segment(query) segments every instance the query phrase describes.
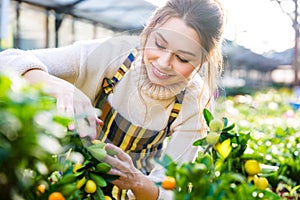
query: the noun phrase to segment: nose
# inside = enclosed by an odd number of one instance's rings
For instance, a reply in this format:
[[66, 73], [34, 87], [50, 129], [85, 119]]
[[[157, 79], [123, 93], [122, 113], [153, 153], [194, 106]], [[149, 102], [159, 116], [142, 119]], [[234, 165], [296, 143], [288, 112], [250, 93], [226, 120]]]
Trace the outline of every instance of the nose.
[[163, 68], [172, 68], [171, 63], [173, 53], [170, 51], [167, 50], [165, 51], [160, 52], [160, 55], [157, 61], [160, 67]]

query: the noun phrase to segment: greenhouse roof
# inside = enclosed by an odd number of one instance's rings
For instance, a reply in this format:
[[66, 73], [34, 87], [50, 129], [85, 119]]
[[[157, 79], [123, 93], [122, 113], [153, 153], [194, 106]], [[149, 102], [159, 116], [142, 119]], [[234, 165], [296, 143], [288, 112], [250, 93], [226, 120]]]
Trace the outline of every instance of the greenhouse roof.
[[124, 31], [137, 29], [141, 29], [144, 25], [146, 21], [151, 15], [154, 10], [155, 10], [156, 6], [152, 4], [145, 0], [80, 0], [17, 0], [18, 2], [22, 2], [41, 7], [49, 10], [53, 10], [59, 14], [68, 14], [74, 17], [91, 21], [91, 22], [105, 27], [114, 31]]

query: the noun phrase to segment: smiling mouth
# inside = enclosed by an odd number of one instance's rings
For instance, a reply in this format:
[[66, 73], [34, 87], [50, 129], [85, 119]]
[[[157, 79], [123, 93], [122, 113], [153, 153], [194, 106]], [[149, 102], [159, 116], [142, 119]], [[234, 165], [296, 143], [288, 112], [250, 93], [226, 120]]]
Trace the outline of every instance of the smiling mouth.
[[152, 71], [155, 76], [161, 79], [165, 79], [170, 77], [172, 75], [170, 75], [163, 73], [157, 69], [153, 64], [152, 67]]

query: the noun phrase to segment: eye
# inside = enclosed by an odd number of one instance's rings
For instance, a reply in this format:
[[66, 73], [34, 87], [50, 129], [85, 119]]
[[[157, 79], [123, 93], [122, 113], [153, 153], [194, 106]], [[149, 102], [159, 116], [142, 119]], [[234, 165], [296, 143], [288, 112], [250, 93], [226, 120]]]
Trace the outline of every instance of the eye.
[[184, 63], [188, 63], [190, 61], [182, 58], [178, 55], [175, 56], [179, 59], [180, 62]]
[[167, 48], [162, 45], [156, 40], [155, 39], [155, 44], [158, 48], [162, 49], [166, 49]]

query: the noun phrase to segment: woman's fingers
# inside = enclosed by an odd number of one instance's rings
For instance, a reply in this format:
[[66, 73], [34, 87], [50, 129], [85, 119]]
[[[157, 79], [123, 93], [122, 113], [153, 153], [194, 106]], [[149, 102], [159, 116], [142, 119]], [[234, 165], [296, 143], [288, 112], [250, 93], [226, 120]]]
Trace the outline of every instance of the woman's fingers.
[[65, 115], [68, 117], [69, 117], [73, 118], [74, 116], [74, 109], [72, 100], [68, 97], [64, 95], [65, 96], [59, 96], [57, 99], [57, 100], [56, 104], [58, 113]]
[[120, 148], [112, 144], [108, 144], [110, 143], [106, 144], [105, 148], [108, 149], [110, 149], [116, 151], [117, 153], [116, 157], [120, 160], [123, 161], [127, 162], [131, 162], [131, 160], [130, 156], [126, 153]]
[[104, 123], [102, 120], [97, 117], [96, 118], [96, 124], [98, 124], [102, 126]]
[[111, 169], [108, 173], [108, 174], [115, 175], [119, 176], [120, 177], [126, 178], [127, 177], [127, 173], [125, 173], [117, 169], [111, 168]]
[[80, 136], [83, 137], [88, 136], [92, 138], [90, 139], [95, 139], [95, 138], [97, 134], [96, 130], [96, 126], [97, 118], [95, 114], [94, 109], [91, 105], [87, 105], [89, 106], [79, 106], [76, 108], [75, 109], [75, 118], [78, 131]]
[[136, 168], [135, 168], [133, 163], [129, 155], [127, 154], [118, 147], [112, 144], [107, 143], [105, 147], [106, 150], [113, 150], [117, 152], [117, 155], [112, 156], [108, 154], [105, 158], [105, 162], [107, 163], [111, 166], [111, 170], [107, 173], [119, 176], [119, 178], [115, 180], [112, 181], [112, 183], [122, 189], [127, 189], [132, 188], [136, 185], [137, 185], [139, 180], [142, 173]]
[[80, 136], [80, 137], [84, 137], [88, 136], [92, 139], [95, 139], [97, 135], [97, 124], [103, 125], [102, 124], [104, 123], [98, 117], [101, 112], [101, 110], [97, 109], [97, 110], [92, 106], [89, 99], [83, 94], [79, 92], [76, 92], [76, 96], [63, 94], [57, 97], [57, 108], [58, 112], [68, 117], [73, 118], [74, 118], [74, 122], [73, 126], [75, 126], [75, 128]]
[[109, 143], [105, 145], [105, 149], [108, 150], [114, 150], [116, 153], [116, 155], [114, 156], [107, 155], [105, 159], [105, 163], [106, 162], [111, 165], [114, 169], [117, 169], [123, 172], [128, 172], [132, 166], [132, 162], [131, 159], [128, 154], [127, 154], [118, 147], [117, 147], [114, 145]]
[[[128, 179], [133, 172], [132, 171], [132, 166], [131, 164], [126, 162], [119, 159], [117, 155], [113, 156], [107, 155], [104, 161], [110, 165], [111, 167], [110, 172], [109, 170], [108, 174], [115, 175], [119, 176], [119, 178], [111, 182], [116, 185], [123, 184], [126, 182], [128, 182]], [[110, 144], [106, 144], [106, 146], [113, 146]], [[114, 148], [108, 148], [111, 149], [118, 151]], [[119, 150], [118, 152], [118, 156], [120, 154]], [[106, 149], [108, 149], [107, 147]]]

